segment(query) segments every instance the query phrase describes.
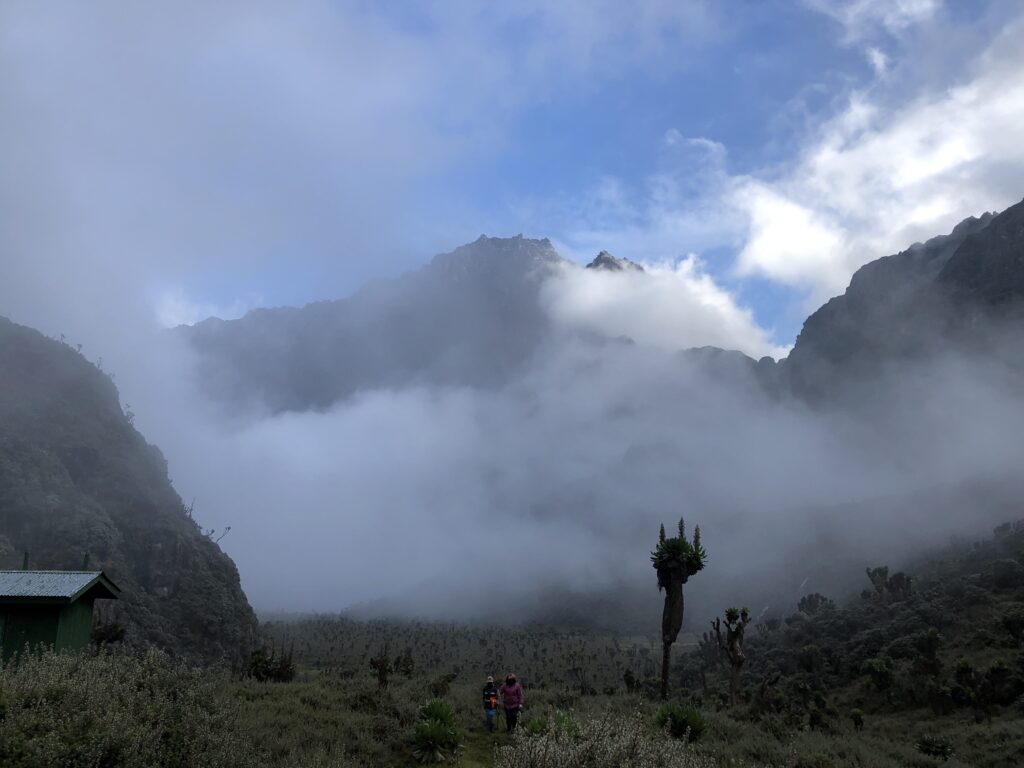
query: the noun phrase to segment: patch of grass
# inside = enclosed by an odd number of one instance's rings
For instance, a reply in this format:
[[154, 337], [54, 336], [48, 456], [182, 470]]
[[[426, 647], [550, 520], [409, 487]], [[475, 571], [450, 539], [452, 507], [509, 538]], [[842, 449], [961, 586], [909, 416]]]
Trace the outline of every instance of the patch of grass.
[[691, 705], [682, 705], [675, 703], [664, 703], [658, 709], [655, 716], [655, 721], [661, 729], [667, 729], [673, 738], [695, 741], [700, 738], [706, 727], [705, 721], [699, 710]]

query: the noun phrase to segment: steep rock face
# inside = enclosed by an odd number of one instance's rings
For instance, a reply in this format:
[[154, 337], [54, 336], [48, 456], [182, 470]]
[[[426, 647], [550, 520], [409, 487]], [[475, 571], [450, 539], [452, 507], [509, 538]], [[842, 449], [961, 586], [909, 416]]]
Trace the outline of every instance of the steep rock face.
[[995, 216], [987, 215], [986, 226], [974, 228], [943, 266], [935, 281], [954, 298], [961, 307], [972, 306], [976, 311], [983, 308], [998, 312], [1020, 302], [1024, 295], [1024, 201]]
[[538, 285], [553, 271], [566, 263], [547, 240], [480, 237], [477, 241], [435, 257], [428, 266], [396, 279], [372, 283], [348, 299], [317, 303], [298, 309], [257, 310], [234, 322], [212, 319], [175, 331], [185, 335], [200, 358], [199, 376], [215, 398], [229, 402], [254, 398], [274, 411], [323, 409], [363, 389], [424, 383], [488, 387], [504, 383], [531, 355], [548, 333], [548, 320], [539, 303]]
[[47, 338], [33, 330], [0, 318], [0, 567], [20, 567], [22, 552], [29, 551], [33, 568], [79, 569], [88, 551], [92, 566], [103, 568], [123, 590], [121, 602], [110, 606], [127, 623], [127, 642], [153, 643], [183, 654], [203, 659], [238, 658], [252, 642], [257, 620], [243, 594], [235, 564], [192, 521], [169, 481], [164, 457], [136, 431], [120, 406], [118, 394], [110, 379], [67, 345]]
[[991, 345], [1003, 346], [1008, 338], [1006, 322], [1019, 314], [1024, 302], [1024, 203], [1020, 203], [997, 215], [989, 213], [963, 221], [948, 235], [934, 238], [898, 254], [869, 263], [855, 273], [845, 294], [829, 301], [807, 319], [792, 351], [782, 365], [786, 388], [799, 395], [817, 398], [873, 380], [886, 367], [896, 362], [921, 361], [952, 351], [970, 355], [991, 351]]

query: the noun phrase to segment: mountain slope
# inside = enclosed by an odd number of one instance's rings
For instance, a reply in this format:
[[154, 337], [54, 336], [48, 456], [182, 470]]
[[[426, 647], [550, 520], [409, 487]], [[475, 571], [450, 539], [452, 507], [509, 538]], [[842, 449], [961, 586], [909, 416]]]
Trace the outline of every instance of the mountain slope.
[[81, 568], [84, 553], [88, 552], [93, 566], [104, 569], [123, 590], [122, 600], [113, 608], [127, 623], [127, 641], [153, 643], [178, 652], [208, 659], [239, 656], [252, 640], [256, 619], [241, 589], [235, 564], [191, 520], [168, 478], [166, 464], [159, 450], [144, 440], [121, 409], [118, 394], [110, 379], [68, 346], [0, 317], [0, 567], [19, 567], [23, 551], [29, 551], [33, 567], [63, 569]]
[[373, 283], [348, 299], [315, 303], [305, 307], [257, 310], [234, 322], [211, 319], [175, 331], [185, 336], [200, 357], [199, 377], [211, 394], [222, 401], [257, 400], [274, 411], [322, 409], [361, 390], [419, 383], [490, 387], [503, 382], [528, 359], [548, 331], [548, 321], [539, 304], [538, 287], [545, 277], [565, 262], [547, 240], [480, 237], [477, 241], [436, 257], [428, 266], [393, 280]]
[[[553, 330], [538, 296], [542, 282], [566, 264], [547, 240], [482, 238], [436, 258], [426, 267], [398, 278], [373, 284], [348, 299], [288, 308], [255, 311], [236, 321], [207, 320], [192, 327], [177, 328], [199, 355], [199, 378], [215, 398], [231, 403], [253, 399], [274, 411], [322, 409], [363, 389], [428, 384], [485, 387], [499, 386], [520, 370]], [[684, 358], [704, 364], [717, 377], [755, 379], [776, 393], [814, 400], [836, 396], [869, 383], [895, 361], [925, 360], [950, 348], [987, 354], [1007, 346], [1006, 324], [1024, 301], [1024, 202], [999, 213], [965, 219], [948, 234], [872, 262], [857, 270], [844, 294], [830, 300], [807, 318], [789, 357], [776, 364], [768, 357], [756, 363], [742, 354], [707, 348], [685, 352]], [[602, 251], [586, 268], [613, 273], [643, 271], [640, 266]]]
[[951, 351], [968, 356], [996, 352], [1005, 360], [1018, 359], [1020, 350], [1007, 347], [1024, 303], [1024, 201], [1001, 212], [964, 220], [948, 235], [917, 244], [902, 253], [873, 261], [856, 272], [844, 294], [830, 300], [807, 319], [792, 351], [783, 364], [785, 384], [796, 393], [814, 398], [873, 381], [884, 368], [898, 362], [925, 360]]

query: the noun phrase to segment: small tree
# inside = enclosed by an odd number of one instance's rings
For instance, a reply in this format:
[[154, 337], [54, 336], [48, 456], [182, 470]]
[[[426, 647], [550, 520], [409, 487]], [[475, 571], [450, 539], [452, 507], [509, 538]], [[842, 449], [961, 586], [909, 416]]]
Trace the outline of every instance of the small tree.
[[820, 593], [814, 592], [803, 597], [799, 600], [798, 607], [799, 611], [809, 616], [817, 614], [820, 611], [833, 609], [835, 606], [834, 602]]
[[662, 641], [663, 645], [661, 699], [667, 699], [671, 647], [677, 638], [682, 626], [684, 609], [683, 586], [689, 578], [704, 568], [707, 554], [701, 545], [699, 527], [695, 528], [692, 542], [686, 538], [684, 521], [681, 517], [678, 524], [678, 537], [666, 538], [664, 525], [660, 526], [659, 542], [650, 559], [657, 573], [659, 591], [664, 590], [665, 598], [662, 621]]
[[717, 618], [712, 622], [712, 626], [721, 656], [729, 662], [731, 671], [730, 676], [730, 704], [735, 705], [737, 700], [740, 676], [741, 671], [745, 661], [743, 646], [745, 627], [750, 621], [750, 616], [747, 608], [738, 609], [733, 607], [726, 609], [725, 618], [726, 633], [723, 637], [721, 621]]
[[913, 578], [901, 571], [889, 576], [889, 569], [886, 565], [874, 568], [867, 568], [866, 573], [874, 588], [874, 593], [866, 591], [867, 596], [872, 597], [880, 602], [888, 603], [906, 600], [911, 594], [913, 590]]
[[378, 688], [388, 688], [389, 676], [392, 671], [392, 665], [388, 653], [387, 645], [377, 657], [370, 658], [369, 662], [370, 668], [376, 672], [378, 683]]
[[412, 677], [415, 671], [415, 661], [412, 655], [410, 648], [406, 648], [406, 650], [393, 661], [392, 669], [395, 673], [399, 674], [408, 679]]

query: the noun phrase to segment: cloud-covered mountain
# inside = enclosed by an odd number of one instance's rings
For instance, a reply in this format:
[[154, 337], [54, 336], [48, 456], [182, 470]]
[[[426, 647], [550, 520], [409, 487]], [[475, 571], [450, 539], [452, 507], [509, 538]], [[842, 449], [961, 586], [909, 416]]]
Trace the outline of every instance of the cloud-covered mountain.
[[[863, 267], [845, 292], [810, 317], [789, 357], [779, 361], [713, 346], [689, 347], [679, 329], [725, 327], [735, 320], [718, 301], [687, 316], [662, 296], [691, 300], [692, 277], [654, 267], [641, 271], [604, 254], [588, 269], [561, 258], [547, 240], [480, 238], [403, 277], [371, 284], [350, 298], [295, 308], [258, 310], [236, 321], [210, 320], [166, 334], [156, 356], [164, 363], [141, 408], [152, 434], [168, 453], [180, 486], [213, 526], [233, 525], [228, 545], [257, 604], [270, 609], [336, 609], [359, 602], [375, 610], [437, 616], [640, 626], [654, 608], [647, 554], [659, 523], [683, 515], [704, 528], [716, 565], [689, 602], [694, 618], [744, 596], [777, 605], [806, 581], [817, 591], [843, 589], [862, 575], [864, 560], [884, 562], [1006, 516], [1022, 495], [1014, 454], [1024, 412], [1015, 374], [1019, 348], [1011, 343], [1022, 301], [1023, 205], [962, 223], [954, 232]], [[126, 421], [110, 381], [67, 346], [7, 323], [3, 441], [8, 486], [26, 502], [4, 501], [9, 560], [22, 547], [57, 565], [75, 565], [85, 547], [130, 588], [138, 631], [157, 638], [188, 628], [186, 644], [212, 654], [238, 642], [252, 621], [230, 562], [186, 517], [159, 458]], [[496, 558], [514, 561], [515, 578], [493, 567]], [[202, 393], [182, 385], [187, 370]]]
[[[670, 282], [676, 302], [659, 300], [660, 281], [678, 279], [671, 271], [587, 269], [559, 258], [548, 241], [482, 238], [396, 280], [370, 286], [349, 299], [296, 309], [259, 311], [232, 322], [211, 321], [172, 333], [198, 353], [197, 379], [232, 416], [223, 426], [207, 414], [194, 425], [181, 418], [167, 434], [174, 456], [207, 508], [231, 507], [242, 525], [232, 543], [253, 591], [267, 608], [323, 608], [396, 596], [392, 609], [431, 615], [553, 615], [539, 595], [640, 595], [650, 585], [646, 556], [658, 523], [682, 515], [702, 524], [716, 551], [715, 576], [692, 599], [695, 616], [750, 593], [751, 580], [764, 586], [767, 603], [809, 578], [815, 589], [838, 589], [862, 577], [864, 560], [887, 560], [999, 519], [1021, 494], [1011, 453], [1024, 410], [1013, 376], [1012, 311], [1024, 295], [993, 293], [1024, 248], [1019, 207], [966, 222], [950, 234], [873, 263], [858, 272], [848, 291], [811, 316], [789, 357], [779, 361], [712, 346], [693, 347], [675, 327], [699, 327], [699, 339], [729, 323], [720, 301], [696, 315], [673, 314], [690, 299], [685, 281]], [[258, 550], [264, 535], [297, 553], [285, 576], [275, 576]], [[496, 553], [512, 546], [520, 569], [515, 580], [487, 570]], [[375, 568], [380, 543], [386, 541], [394, 568]], [[799, 579], [786, 564], [799, 563]]]
[[418, 384], [481, 387], [498, 386], [519, 371], [550, 332], [550, 322], [541, 304], [540, 286], [566, 263], [548, 241], [517, 237], [502, 239], [481, 236], [477, 241], [436, 257], [426, 267], [398, 278], [372, 283], [348, 299], [311, 304], [301, 308], [260, 309], [232, 322], [212, 318], [178, 331], [186, 336], [201, 358], [199, 377], [216, 398], [229, 402], [258, 400], [273, 411], [323, 409], [359, 391]]
[[[366, 287], [349, 299], [312, 304], [302, 308], [260, 309], [232, 322], [212, 318], [191, 327], [178, 328], [201, 358], [199, 378], [214, 396], [226, 402], [259, 401], [273, 411], [323, 409], [359, 391], [419, 384], [495, 388], [507, 384], [562, 327], [551, 318], [558, 315], [560, 294], [544, 293], [547, 283], [581, 268], [558, 255], [548, 240], [481, 238], [437, 258], [420, 270]], [[776, 365], [769, 359], [755, 360], [741, 353], [709, 346], [684, 350], [684, 357], [718, 375], [753, 376], [778, 394], [814, 397], [838, 392], [876, 376], [894, 360], [920, 360], [946, 351], [957, 339], [965, 353], [972, 348], [965, 334], [982, 320], [991, 333], [995, 308], [1013, 305], [1024, 297], [1019, 259], [1024, 206], [1023, 202], [998, 215], [990, 213], [963, 221], [952, 232], [867, 264], [856, 272], [847, 290], [809, 316], [789, 356]], [[585, 269], [640, 281], [649, 280], [642, 266], [602, 251]], [[594, 343], [609, 341], [598, 332], [581, 332], [580, 336]], [[628, 334], [610, 335], [612, 340], [631, 341]]]

